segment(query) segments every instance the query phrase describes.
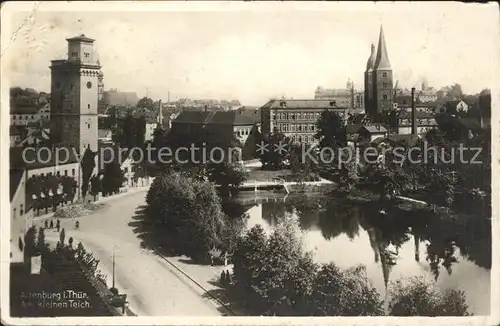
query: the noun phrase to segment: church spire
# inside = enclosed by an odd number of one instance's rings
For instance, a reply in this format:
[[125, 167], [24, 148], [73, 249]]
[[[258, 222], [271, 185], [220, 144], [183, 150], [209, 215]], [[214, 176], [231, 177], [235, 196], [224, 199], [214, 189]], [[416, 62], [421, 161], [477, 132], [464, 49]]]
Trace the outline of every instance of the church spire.
[[383, 27], [381, 26], [378, 46], [375, 64], [375, 68], [373, 69], [380, 70], [391, 70], [390, 62], [389, 61], [386, 46], [384, 34], [383, 29]]
[[371, 45], [371, 53], [369, 58], [367, 62], [366, 69], [367, 72], [373, 70], [375, 66], [375, 60], [376, 56], [375, 51], [375, 47], [373, 43]]

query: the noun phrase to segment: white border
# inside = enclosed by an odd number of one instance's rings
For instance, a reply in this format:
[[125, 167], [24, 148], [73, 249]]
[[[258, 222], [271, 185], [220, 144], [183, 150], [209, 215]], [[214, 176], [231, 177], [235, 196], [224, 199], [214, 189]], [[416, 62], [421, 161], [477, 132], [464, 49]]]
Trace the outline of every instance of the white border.
[[[497, 128], [492, 128], [492, 186], [493, 210], [492, 229], [491, 306], [490, 311], [491, 315], [487, 317], [443, 317], [439, 318], [417, 317], [398, 318], [394, 317], [256, 317], [70, 317], [44, 318], [9, 318], [9, 257], [10, 247], [5, 240], [1, 242], [1, 271], [0, 275], [2, 323], [20, 325], [97, 325], [158, 325], [162, 324], [177, 325], [237, 325], [288, 324], [343, 325], [366, 324], [405, 325], [494, 325], [500, 323], [500, 295], [499, 288], [500, 276], [499, 269], [500, 253], [498, 213], [499, 179], [498, 170], [500, 159], [498, 148], [500, 138]], [[282, 12], [293, 11], [366, 11], [370, 12], [385, 11], [398, 11], [411, 8], [423, 12], [436, 10], [436, 6], [451, 15], [455, 6], [476, 6], [481, 5], [448, 2], [416, 3], [402, 3], [344, 2], [340, 3], [310, 2], [186, 2], [121, 2], [115, 1], [83, 2], [60, 2], [12, 2], [2, 3], [1, 12], [1, 48], [3, 52], [11, 37], [10, 15], [15, 12], [36, 10], [41, 11], [83, 11], [87, 12], [170, 11], [276, 11]], [[9, 86], [2, 59], [1, 80], [1, 91], [0, 130], [1, 134], [0, 151], [2, 162], [0, 171], [1, 239], [9, 239], [10, 227], [8, 156], [9, 140]], [[492, 100], [492, 126], [500, 126], [500, 75], [498, 60], [492, 63], [492, 75], [495, 79], [491, 86]], [[500, 55], [500, 41], [498, 35], [491, 35], [492, 42], [497, 42], [498, 59]], [[491, 10], [498, 10], [498, 3], [489, 3], [482, 6], [490, 6]]]

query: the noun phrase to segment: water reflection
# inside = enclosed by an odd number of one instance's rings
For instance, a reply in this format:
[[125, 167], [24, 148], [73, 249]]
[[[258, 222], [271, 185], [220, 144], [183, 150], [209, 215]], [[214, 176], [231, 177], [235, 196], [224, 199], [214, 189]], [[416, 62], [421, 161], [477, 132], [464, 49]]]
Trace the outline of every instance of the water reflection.
[[304, 240], [308, 250], [312, 250], [316, 261], [322, 263], [333, 261], [341, 267], [351, 267], [360, 263], [366, 265], [368, 274], [381, 294], [385, 294], [388, 281], [415, 275], [424, 275], [432, 278], [437, 286], [443, 289], [450, 288], [460, 289], [466, 292], [470, 311], [475, 314], [489, 314], [489, 270], [491, 266], [491, 220], [482, 218], [444, 219], [432, 213], [421, 211], [406, 211], [391, 207], [382, 207], [375, 203], [356, 203], [334, 198], [310, 198], [302, 197], [273, 198], [263, 197], [254, 199], [253, 207], [246, 210], [249, 217], [246, 223], [248, 229], [259, 223], [267, 230], [271, 230], [278, 221], [291, 215], [298, 216], [301, 226], [305, 231]]

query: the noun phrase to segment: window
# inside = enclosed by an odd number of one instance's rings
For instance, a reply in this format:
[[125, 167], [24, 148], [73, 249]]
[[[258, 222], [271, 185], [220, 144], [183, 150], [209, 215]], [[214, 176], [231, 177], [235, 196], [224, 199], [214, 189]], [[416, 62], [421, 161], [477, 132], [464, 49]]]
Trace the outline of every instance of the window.
[[89, 83], [88, 81], [86, 85], [87, 87], [89, 90], [92, 86], [92, 83], [89, 81]]
[[[302, 125], [298, 125], [298, 131], [302, 131]], [[300, 142], [300, 139], [299, 140]]]
[[45, 174], [43, 173], [41, 173], [41, 177], [44, 177]]
[[16, 116], [14, 114], [13, 116], [13, 120], [16, 120]]
[[74, 58], [78, 57], [78, 53], [76, 52], [72, 52], [71, 56]]
[[383, 72], [382, 76], [385, 77], [387, 77], [387, 73], [385, 72]]
[[295, 120], [295, 114], [292, 113], [292, 120]]
[[23, 205], [22, 203], [20, 206], [20, 216], [23, 216], [24, 212]]
[[88, 109], [90, 109], [90, 104], [88, 104]]
[[68, 171], [66, 170], [64, 170], [64, 175], [67, 176], [68, 175]]
[[383, 83], [383, 88], [387, 89], [388, 87], [388, 83]]
[[75, 176], [75, 169], [72, 169], [72, 176]]
[[385, 94], [383, 94], [383, 99], [386, 100], [387, 100], [387, 95]]
[[87, 124], [89, 130], [90, 128], [90, 124], [91, 123]]
[[16, 208], [14, 208], [13, 210], [14, 220], [16, 217]]
[[60, 176], [60, 171], [57, 171], [56, 176]]
[[125, 173], [128, 173], [128, 167], [125, 167], [124, 170]]

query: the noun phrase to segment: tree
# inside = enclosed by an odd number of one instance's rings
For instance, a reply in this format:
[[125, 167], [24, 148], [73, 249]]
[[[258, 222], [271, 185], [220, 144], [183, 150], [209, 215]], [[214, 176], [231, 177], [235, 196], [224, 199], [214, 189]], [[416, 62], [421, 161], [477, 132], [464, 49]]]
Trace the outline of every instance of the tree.
[[382, 303], [376, 290], [371, 284], [366, 274], [366, 268], [363, 266], [358, 266], [346, 270], [342, 270], [332, 263], [321, 266], [316, 276], [314, 282], [313, 298], [316, 305], [315, 310], [315, 315], [320, 316], [378, 316], [383, 315]]
[[93, 176], [90, 182], [91, 186], [90, 193], [93, 197], [94, 195], [94, 201], [96, 200], [96, 196], [102, 191], [102, 186], [100, 178], [100, 175]]
[[121, 170], [120, 165], [117, 161], [112, 161], [114, 162], [106, 163], [104, 167], [102, 182], [102, 190], [103, 194], [108, 195], [116, 193], [120, 188], [123, 184], [124, 180], [124, 172]]
[[81, 161], [82, 179], [82, 196], [85, 197], [88, 190], [89, 184], [89, 182], [95, 167], [95, 157], [97, 153], [92, 151], [89, 146], [87, 147], [84, 153]]
[[283, 133], [276, 131], [264, 137], [262, 143], [265, 147], [260, 150], [260, 159], [262, 163], [263, 168], [267, 168], [275, 170], [282, 168], [289, 156], [290, 144], [290, 140]]
[[130, 112], [123, 121], [121, 131], [121, 138], [120, 143], [122, 147], [129, 149], [136, 147], [137, 141], [136, 137], [139, 133], [137, 124], [135, 119]]
[[334, 149], [344, 146], [346, 143], [346, 129], [343, 120], [339, 114], [334, 111], [328, 110], [324, 110], [321, 115], [316, 124], [316, 128], [317, 132], [315, 136], [314, 135], [315, 139], [319, 140], [319, 144], [320, 148], [328, 147]]
[[350, 155], [356, 150], [352, 147], [349, 147], [346, 149], [350, 151], [350, 154], [347, 158], [348, 153], [342, 151], [342, 162], [340, 170], [339, 189], [340, 193], [346, 194], [350, 192], [354, 188], [358, 182], [359, 178], [359, 167], [354, 157]]
[[154, 102], [151, 98], [147, 97], [143, 97], [138, 101], [137, 106], [139, 108], [143, 108], [152, 109], [154, 106]]
[[247, 177], [247, 173], [242, 165], [238, 163], [233, 163], [223, 162], [221, 163], [209, 163], [207, 167], [207, 171], [209, 180], [213, 182], [220, 187], [220, 189], [224, 195], [230, 191], [236, 189], [245, 181]]
[[391, 298], [389, 304], [390, 315], [397, 316], [467, 316], [469, 315], [464, 293], [462, 291], [448, 290], [442, 293], [431, 283], [420, 277], [411, 277], [405, 282], [401, 280], [392, 283], [390, 287], [390, 292]]
[[163, 230], [176, 239], [175, 248], [187, 256], [200, 261], [207, 258], [208, 253], [212, 248], [220, 246], [220, 241], [226, 222], [216, 190], [213, 184], [207, 181], [197, 180], [179, 173], [163, 174], [156, 177], [151, 186], [146, 198], [148, 206], [146, 210], [148, 218], [159, 225]]

